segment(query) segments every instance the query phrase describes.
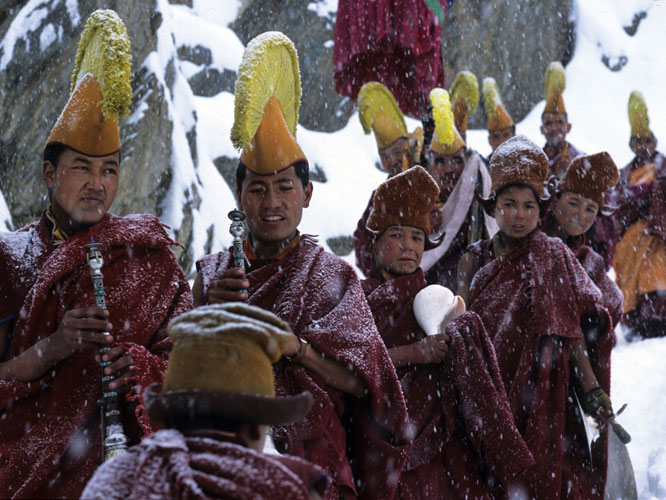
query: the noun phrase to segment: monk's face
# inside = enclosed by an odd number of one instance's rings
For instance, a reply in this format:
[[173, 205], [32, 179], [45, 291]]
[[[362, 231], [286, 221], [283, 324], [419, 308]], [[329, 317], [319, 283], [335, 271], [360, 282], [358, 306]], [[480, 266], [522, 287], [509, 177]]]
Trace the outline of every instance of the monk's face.
[[302, 217], [303, 208], [308, 207], [312, 194], [312, 182], [304, 187], [293, 166], [278, 173], [270, 175], [259, 175], [248, 169], [247, 174], [241, 186], [241, 191], [238, 195], [240, 207], [245, 213], [248, 227], [255, 243], [259, 245], [273, 245], [290, 241], [295, 234]]
[[521, 238], [526, 236], [536, 228], [539, 217], [539, 206], [534, 191], [530, 188], [526, 186], [510, 186], [502, 191], [498, 195], [494, 211], [494, 216], [501, 231], [508, 236], [514, 238]]
[[107, 212], [115, 198], [117, 192], [119, 179], [119, 165], [120, 157], [118, 153], [102, 157], [94, 157], [82, 154], [67, 148], [61, 154], [55, 166], [49, 161], [44, 162], [43, 169], [43, 177], [50, 194], [54, 212], [63, 229], [75, 232], [81, 228], [92, 225], [100, 221]]
[[452, 155], [445, 155], [432, 151], [428, 153], [428, 164], [427, 171], [438, 184], [440, 191], [439, 202], [445, 202], [456, 185], [461, 176], [463, 170], [465, 166], [465, 149], [461, 148]]
[[410, 226], [391, 225], [380, 236], [375, 244], [374, 251], [375, 259], [378, 267], [387, 271], [394, 276], [399, 276], [413, 273], [419, 267], [423, 253], [425, 244], [425, 232], [421, 229]]
[[649, 160], [653, 155], [656, 149], [657, 144], [656, 139], [652, 134], [650, 137], [631, 137], [630, 142], [630, 148], [637, 157], [642, 160]]
[[379, 149], [379, 154], [383, 170], [389, 174], [389, 177], [392, 177], [403, 171], [410, 166], [409, 161], [409, 150], [407, 138], [401, 137], [385, 148]]
[[509, 127], [499, 130], [489, 131], [488, 141], [493, 151], [503, 143], [509, 139], [515, 136], [515, 131], [514, 127]]
[[591, 227], [594, 222], [599, 210], [599, 203], [574, 192], [565, 191], [556, 199], [553, 211], [558, 224], [570, 236], [578, 236], [587, 232]]
[[565, 142], [566, 136], [571, 131], [571, 124], [568, 122], [567, 113], [559, 113], [545, 112], [542, 116], [542, 125], [540, 129], [542, 134], [545, 136], [547, 144], [554, 147], [560, 146]]

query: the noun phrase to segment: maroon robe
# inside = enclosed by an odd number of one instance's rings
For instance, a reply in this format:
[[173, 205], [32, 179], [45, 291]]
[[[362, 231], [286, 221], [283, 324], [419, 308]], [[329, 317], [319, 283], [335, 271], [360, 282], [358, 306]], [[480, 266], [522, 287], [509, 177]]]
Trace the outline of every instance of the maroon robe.
[[356, 260], [356, 265], [365, 277], [369, 277], [375, 268], [374, 255], [373, 256], [372, 246], [374, 235], [366, 226], [368, 218], [373, 207], [374, 190], [368, 204], [360, 219], [357, 224], [357, 227], [353, 234], [353, 241]]
[[[583, 337], [582, 325], [587, 315], [602, 318], [601, 324], [611, 325], [601, 294], [572, 253], [561, 240], [547, 237], [541, 230], [535, 230], [515, 248], [484, 266], [474, 276], [470, 292], [470, 310], [478, 313], [487, 329], [494, 345], [500, 370], [517, 426], [537, 463], [518, 476], [510, 486], [510, 491], [541, 499], [578, 499], [603, 498], [606, 468], [607, 435], [601, 437], [593, 451], [594, 467], [590, 466], [589, 454], [573, 393], [576, 387], [571, 370], [571, 357], [576, 341]], [[589, 349], [591, 363], [600, 384], [607, 393], [610, 389], [610, 348], [597, 350]], [[607, 327], [605, 331], [597, 331], [596, 342], [601, 346], [612, 346], [612, 330]], [[489, 254], [489, 244], [484, 242], [483, 249], [473, 254], [485, 259]]]
[[543, 147], [544, 153], [548, 156], [550, 168], [550, 175], [555, 175], [559, 180], [563, 177], [571, 161], [578, 156], [586, 154], [567, 141], [561, 151], [557, 152], [547, 144]]
[[158, 431], [124, 453], [103, 464], [95, 473], [83, 492], [82, 498], [103, 500], [186, 499], [263, 500], [308, 500], [310, 491], [315, 490], [322, 495], [327, 485], [326, 476], [320, 469], [296, 457], [280, 457], [264, 454], [238, 444], [201, 437], [186, 437], [175, 429]]
[[[126, 434], [135, 442], [155, 429], [144, 413], [139, 395], [144, 387], [163, 378], [170, 345], [165, 329], [171, 319], [192, 307], [192, 296], [186, 279], [169, 247], [174, 244], [155, 217], [147, 215], [135, 215], [122, 218], [106, 214], [99, 223], [54, 247], [46, 218], [15, 232], [0, 235], [0, 266], [3, 278], [0, 288], [2, 318], [15, 317], [16, 323], [6, 359], [12, 359], [56, 330], [67, 310], [95, 306], [92, 281], [84, 247], [93, 239], [101, 245], [104, 261], [103, 272], [107, 306], [114, 329], [114, 345], [122, 346], [135, 360], [134, 388], [125, 397], [123, 417]], [[101, 397], [101, 368], [94, 360], [95, 350], [81, 350], [63, 360], [37, 380], [28, 383], [0, 380], [0, 490], [5, 496], [38, 498], [77, 497], [101, 460], [100, 410], [97, 402]]]
[[[408, 434], [408, 419], [405, 405], [391, 361], [376, 328], [355, 271], [342, 260], [324, 251], [311, 236], [302, 236], [300, 243], [281, 260], [253, 260], [246, 275], [250, 283], [248, 303], [273, 312], [289, 324], [294, 332], [309, 342], [316, 351], [349, 367], [363, 380], [368, 392], [364, 400], [348, 397], [340, 391], [326, 385], [320, 376], [300, 365], [283, 359], [274, 365], [277, 395], [294, 395], [306, 390], [311, 392], [315, 402], [309, 414], [302, 421], [274, 428], [274, 439], [279, 451], [302, 457], [324, 469], [335, 480], [325, 498], [337, 498], [338, 493], [354, 498], [358, 489], [358, 497], [372, 499], [393, 499], [399, 473], [408, 451], [408, 446], [402, 445]], [[205, 257], [196, 263], [203, 281], [204, 303], [211, 280], [230, 267], [230, 252], [222, 252]], [[347, 443], [345, 409], [350, 410], [356, 427], [354, 442]], [[347, 444], [355, 450], [351, 456], [354, 472], [346, 453]]]
[[[491, 343], [478, 316], [473, 313], [467, 313], [447, 326], [447, 332], [451, 337], [450, 350], [442, 363], [408, 365], [396, 369], [407, 405], [410, 421], [416, 433], [410, 454], [400, 477], [399, 489], [400, 499], [453, 499], [490, 498], [486, 481], [499, 493], [498, 483], [505, 485], [518, 473], [534, 463], [531, 455], [515, 426]], [[382, 282], [372, 278], [364, 281], [363, 286], [379, 331], [388, 349], [410, 344], [426, 337], [414, 317], [413, 306], [414, 296], [427, 285], [420, 269], [414, 273]]]

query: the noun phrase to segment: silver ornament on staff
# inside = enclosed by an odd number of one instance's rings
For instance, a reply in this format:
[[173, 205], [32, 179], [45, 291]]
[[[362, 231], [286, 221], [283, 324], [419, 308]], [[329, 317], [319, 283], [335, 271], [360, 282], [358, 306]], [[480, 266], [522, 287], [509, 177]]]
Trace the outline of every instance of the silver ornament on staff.
[[[249, 263], [243, 248], [243, 243], [248, 234], [248, 230], [246, 222], [245, 223], [246, 216], [242, 210], [234, 209], [228, 213], [228, 217], [232, 222], [229, 231], [233, 238], [233, 244], [232, 267], [235, 268], [246, 269], [246, 263]], [[239, 293], [247, 293], [247, 290], [241, 289]]]
[[[117, 392], [109, 389], [109, 384], [113, 379], [113, 375], [105, 375], [104, 370], [112, 361], [102, 361], [102, 381], [103, 395], [99, 402], [101, 410], [102, 444], [102, 460], [106, 461], [116, 455], [126, 451], [128, 440], [123, 430], [119, 408], [119, 396]], [[100, 250], [101, 244], [95, 243], [91, 237], [91, 244], [85, 246], [87, 254], [87, 262], [90, 268], [93, 285], [95, 301], [96, 306], [106, 309], [105, 293], [101, 269], [103, 265], [103, 257]], [[107, 345], [99, 349], [100, 358], [111, 349]], [[110, 335], [109, 332], [102, 332], [106, 335]]]

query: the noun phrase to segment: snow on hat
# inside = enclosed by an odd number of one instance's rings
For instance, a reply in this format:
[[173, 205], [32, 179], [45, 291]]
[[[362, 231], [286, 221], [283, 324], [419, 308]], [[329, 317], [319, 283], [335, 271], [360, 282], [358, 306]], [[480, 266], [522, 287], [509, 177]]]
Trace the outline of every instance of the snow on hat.
[[451, 104], [449, 94], [446, 90], [439, 88], [435, 88], [429, 93], [430, 100], [433, 107], [433, 117], [435, 124], [435, 129], [429, 149], [430, 151], [444, 155], [452, 155], [466, 145], [459, 133], [455, 126], [454, 120], [454, 115], [451, 109]]
[[231, 137], [233, 145], [242, 152], [240, 160], [247, 168], [260, 175], [270, 175], [281, 171], [300, 162], [308, 162], [296, 140], [296, 133], [301, 94], [300, 76], [297, 53], [292, 41], [281, 32], [266, 32], [256, 37], [248, 43], [241, 62], [235, 87], [235, 111]]
[[433, 208], [439, 196], [439, 188], [433, 178], [421, 167], [417, 165], [383, 182], [376, 191], [373, 198], [373, 206], [366, 224], [367, 228], [374, 232], [380, 233], [392, 225], [412, 226], [423, 230], [427, 237], [430, 233], [430, 227], [429, 214]]
[[609, 153], [605, 152], [601, 152], [593, 155], [582, 155], [575, 158], [570, 164], [563, 178], [559, 181], [558, 190], [561, 192], [570, 191], [581, 195], [598, 203], [601, 208], [604, 204], [604, 196], [607, 191], [617, 184], [619, 177], [618, 169]]
[[475, 112], [479, 102], [479, 90], [478, 81], [475, 75], [469, 71], [462, 71], [457, 74], [453, 84], [450, 90], [450, 96], [456, 129], [462, 133], [466, 132], [468, 124], [468, 116]]
[[170, 324], [168, 332], [173, 345], [161, 391], [158, 384], [151, 385], [143, 395], [148, 414], [153, 420], [164, 421], [175, 416], [214, 416], [240, 422], [274, 425], [282, 424], [300, 419], [309, 411], [313, 400], [308, 392], [296, 396], [276, 398], [272, 363], [278, 361], [293, 336], [287, 323], [268, 311], [243, 303], [228, 303], [199, 307], [178, 317]]
[[111, 10], [95, 10], [88, 19], [78, 45], [75, 67], [72, 76], [72, 86], [70, 98], [51, 131], [45, 146], [61, 144], [89, 156], [105, 156], [120, 151], [120, 141], [118, 119], [129, 115], [129, 105], [132, 99], [131, 78], [131, 44], [124, 25], [117, 13]]
[[635, 90], [631, 93], [628, 104], [628, 111], [631, 128], [631, 137], [648, 138], [652, 137], [652, 133], [649, 126], [649, 119], [647, 107], [645, 100], [641, 92]]
[[372, 129], [374, 133], [378, 149], [383, 149], [391, 145], [399, 138], [408, 138], [408, 134], [404, 116], [391, 92], [382, 84], [378, 82], [367, 82], [360, 89], [357, 100], [359, 111], [359, 118], [365, 134], [369, 134]]
[[517, 135], [501, 144], [495, 151], [490, 159], [489, 172], [491, 179], [491, 192], [489, 197], [486, 201], [494, 199], [499, 190], [508, 185], [515, 184], [520, 184], [531, 187], [539, 199], [547, 199], [548, 195], [544, 191], [544, 187], [549, 171], [549, 160], [541, 148], [523, 135]]
[[559, 113], [566, 113], [566, 109], [563, 100], [562, 93], [565, 89], [565, 73], [564, 68], [560, 62], [557, 61], [551, 62], [546, 71], [545, 92], [544, 91], [546, 103], [544, 112]]
[[483, 80], [482, 90], [484, 101], [484, 106], [487, 117], [487, 131], [500, 131], [514, 126], [515, 124], [503, 104], [498, 86], [494, 78], [488, 77]]

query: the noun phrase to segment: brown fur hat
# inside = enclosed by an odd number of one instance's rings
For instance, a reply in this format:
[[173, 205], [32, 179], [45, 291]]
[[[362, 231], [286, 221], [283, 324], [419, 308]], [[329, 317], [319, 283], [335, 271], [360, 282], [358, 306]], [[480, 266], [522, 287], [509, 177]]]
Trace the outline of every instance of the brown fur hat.
[[561, 192], [570, 191], [581, 195], [598, 203], [600, 208], [604, 206], [604, 196], [606, 192], [617, 184], [619, 177], [618, 169], [609, 153], [605, 152], [601, 152], [593, 155], [582, 155], [575, 158], [570, 164], [564, 176], [559, 182], [558, 189]]
[[391, 225], [399, 225], [416, 227], [422, 229], [428, 238], [430, 231], [429, 213], [433, 208], [439, 196], [439, 189], [436, 183], [424, 168], [417, 165], [383, 182], [376, 191], [373, 200], [373, 207], [366, 225], [369, 230], [378, 233], [382, 232]]
[[289, 326], [272, 313], [243, 303], [229, 303], [199, 307], [176, 318], [169, 327], [169, 335], [173, 344], [163, 385], [154, 384], [147, 388], [143, 396], [148, 416], [155, 421], [167, 421], [171, 418], [215, 417], [241, 423], [277, 425], [298, 420], [308, 413], [313, 400], [309, 393], [276, 398], [272, 363], [278, 361], [293, 337]]
[[490, 159], [489, 172], [491, 179], [491, 192], [489, 198], [481, 199], [487, 211], [494, 205], [496, 194], [505, 186], [515, 184], [525, 185], [532, 188], [538, 198], [542, 200], [548, 199], [549, 195], [544, 188], [549, 172], [549, 160], [541, 148], [523, 135], [517, 135], [503, 143], [495, 150]]

